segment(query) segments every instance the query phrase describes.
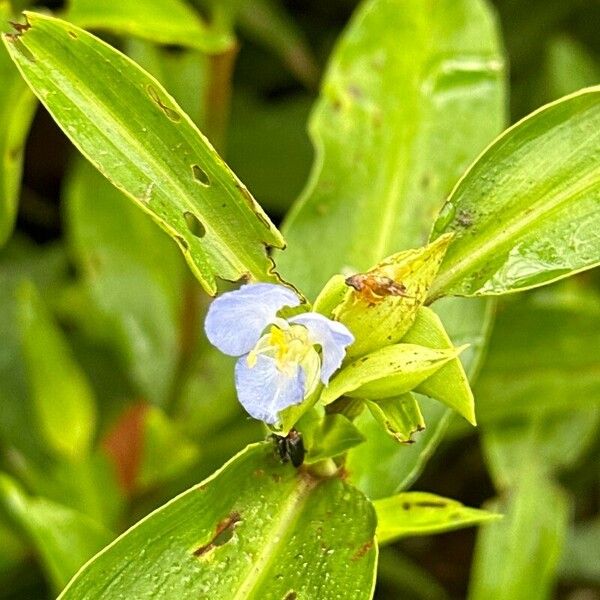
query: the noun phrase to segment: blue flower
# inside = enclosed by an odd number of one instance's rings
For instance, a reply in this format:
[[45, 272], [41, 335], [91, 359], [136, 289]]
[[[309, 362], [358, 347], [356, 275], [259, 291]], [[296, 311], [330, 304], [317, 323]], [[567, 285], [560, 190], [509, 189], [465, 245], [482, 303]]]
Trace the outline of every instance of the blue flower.
[[298, 296], [287, 287], [265, 283], [243, 285], [239, 290], [224, 294], [212, 302], [206, 318], [205, 329], [209, 341], [225, 354], [240, 357], [235, 368], [235, 381], [239, 400], [250, 415], [269, 424], [277, 423], [279, 412], [290, 406], [299, 404], [315, 390], [320, 381], [325, 385], [341, 364], [346, 353], [346, 347], [354, 342], [354, 337], [343, 324], [331, 320], [318, 313], [306, 312], [287, 319], [280, 318], [276, 314], [284, 307], [297, 307], [300, 303]]

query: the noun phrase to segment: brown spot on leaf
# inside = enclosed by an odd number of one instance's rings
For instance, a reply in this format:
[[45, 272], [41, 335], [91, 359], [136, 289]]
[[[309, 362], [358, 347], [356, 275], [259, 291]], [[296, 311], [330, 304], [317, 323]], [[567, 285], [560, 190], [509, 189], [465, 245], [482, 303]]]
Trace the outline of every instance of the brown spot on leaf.
[[365, 543], [360, 547], [357, 550], [354, 554], [351, 560], [355, 561], [360, 559], [364, 557], [373, 546], [373, 540], [369, 540], [369, 541]]
[[448, 505], [446, 504], [448, 503], [441, 501], [420, 501], [414, 503], [414, 506], [422, 507], [427, 508], [442, 508]]
[[298, 594], [294, 591], [290, 591], [284, 596], [283, 600], [297, 600], [298, 596]]
[[224, 545], [232, 539], [236, 525], [241, 522], [241, 518], [240, 514], [236, 512], [232, 512], [218, 523], [215, 529], [215, 533], [210, 541], [194, 550], [193, 555], [197, 557], [203, 557], [212, 550], [217, 547]]
[[25, 17], [25, 23], [21, 23], [12, 21], [9, 21], [10, 24], [14, 29], [18, 35], [19, 35], [27, 31], [31, 28], [31, 25], [27, 19], [26, 15]]
[[355, 84], [350, 84], [348, 87], [348, 92], [351, 97], [357, 100], [361, 100], [363, 98], [364, 94], [362, 88]]
[[457, 219], [458, 224], [463, 228], [467, 228], [471, 226], [473, 221], [472, 215], [468, 211], [464, 210], [460, 210]]
[[13, 146], [8, 150], [8, 156], [9, 160], [13, 161], [18, 159], [21, 154], [23, 150], [23, 146], [24, 145], [21, 144]]

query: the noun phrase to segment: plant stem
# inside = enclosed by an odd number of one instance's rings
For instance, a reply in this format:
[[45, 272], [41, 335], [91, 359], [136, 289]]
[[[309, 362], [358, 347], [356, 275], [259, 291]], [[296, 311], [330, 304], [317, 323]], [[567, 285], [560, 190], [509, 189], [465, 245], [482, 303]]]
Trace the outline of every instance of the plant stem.
[[225, 51], [208, 57], [208, 88], [206, 96], [205, 124], [204, 129], [207, 136], [219, 153], [224, 154], [227, 126], [228, 126], [232, 91], [232, 80], [236, 59], [239, 49], [237, 42]]

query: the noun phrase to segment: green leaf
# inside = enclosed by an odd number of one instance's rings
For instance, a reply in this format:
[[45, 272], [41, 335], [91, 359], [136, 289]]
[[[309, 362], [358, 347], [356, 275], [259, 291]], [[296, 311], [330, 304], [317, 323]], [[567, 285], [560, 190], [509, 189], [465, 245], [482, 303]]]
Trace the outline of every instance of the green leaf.
[[38, 288], [44, 290], [45, 299], [51, 302], [55, 299], [67, 279], [68, 273], [68, 264], [66, 255], [62, 247], [56, 243], [40, 247], [15, 235], [0, 254], [0, 341], [0, 424], [0, 438], [4, 446], [15, 448], [21, 454], [38, 461], [44, 461], [48, 456], [48, 447], [36, 426], [32, 427], [36, 420], [34, 403], [31, 396], [23, 351], [21, 332], [17, 326], [20, 310], [17, 292], [22, 282], [27, 279], [34, 281]]
[[391, 588], [396, 598], [409, 598], [413, 600], [449, 600], [449, 595], [428, 569], [409, 558], [392, 547], [382, 547], [380, 551], [378, 566], [378, 589], [383, 591]]
[[298, 428], [302, 433], [304, 445], [307, 452], [305, 463], [310, 464], [324, 459], [338, 456], [345, 453], [349, 449], [365, 441], [365, 439], [348, 418], [340, 414], [327, 414], [322, 417], [315, 411], [309, 411], [298, 424]]
[[551, 99], [555, 99], [585, 87], [597, 84], [600, 80], [600, 63], [587, 51], [585, 47], [575, 40], [564, 36], [558, 36], [550, 40], [547, 52], [546, 67], [548, 88], [550, 89]]
[[245, 275], [259, 280], [276, 279], [265, 247], [282, 247], [283, 239], [249, 193], [159, 83], [126, 57], [97, 38], [64, 21], [28, 12], [28, 24], [22, 32], [4, 37], [5, 44], [25, 79], [61, 127], [84, 155], [114, 184], [152, 216], [179, 244], [192, 270], [209, 293], [216, 293], [216, 276], [234, 281]]
[[176, 53], [169, 47], [164, 47], [142, 40], [132, 38], [125, 41], [125, 53], [142, 68], [156, 78], [169, 92], [181, 107], [199, 127], [204, 126], [206, 107], [209, 90], [208, 80], [211, 57], [198, 51], [180, 48]]
[[73, 510], [110, 529], [118, 527], [123, 514], [123, 496], [119, 488], [114, 467], [103, 453], [97, 452], [73, 461], [58, 461], [48, 464], [39, 464], [20, 454], [8, 456], [11, 470], [31, 493]]
[[539, 293], [528, 298], [502, 305], [498, 315], [495, 332], [491, 339], [485, 365], [475, 387], [481, 425], [491, 425], [505, 419], [563, 414], [567, 420], [574, 410], [600, 408], [600, 379], [598, 375], [598, 341], [600, 337], [600, 295], [591, 292], [588, 298], [578, 289], [576, 298], [571, 299], [560, 292], [551, 294]]
[[312, 175], [300, 200], [291, 213], [284, 228], [290, 247], [276, 259], [283, 276], [300, 286], [312, 299], [334, 273], [364, 271], [391, 253], [425, 244], [433, 216], [467, 165], [502, 128], [504, 117], [504, 87], [503, 64], [493, 18], [485, 3], [474, 0], [444, 0], [430, 4], [417, 0], [371, 0], [362, 4], [336, 47], [323, 82], [321, 94], [310, 121], [310, 131], [316, 153]]
[[42, 436], [53, 451], [62, 457], [75, 460], [88, 452], [94, 435], [96, 410], [94, 394], [84, 373], [74, 358], [72, 351], [32, 284], [23, 284], [20, 290], [19, 322], [22, 338], [22, 346], [37, 423]]
[[[200, 454], [198, 446], [185, 438], [178, 427], [167, 418], [162, 411], [154, 407], [150, 407], [144, 414], [142, 452], [136, 478], [136, 487], [143, 490], [167, 481], [180, 474], [194, 463]], [[167, 455], [169, 460], [164, 460]]]
[[93, 0], [69, 0], [67, 10], [63, 17], [67, 20], [85, 29], [98, 29], [124, 36], [133, 36], [163, 44], [183, 46], [210, 53], [218, 53], [226, 50], [235, 43], [235, 39], [220, 32], [213, 31], [203, 22], [198, 14], [186, 2], [179, 0], [146, 0], [142, 3], [136, 0], [104, 0], [100, 2]]
[[365, 437], [366, 442], [349, 451], [346, 461], [346, 467], [349, 473], [348, 481], [357, 487], [371, 499], [377, 499], [396, 493], [409, 487], [419, 475], [441, 441], [451, 415], [451, 411], [439, 403], [426, 397], [418, 396], [419, 406], [427, 427], [415, 438], [415, 444], [400, 444], [390, 436], [382, 434], [380, 423], [373, 417], [370, 411], [364, 411], [353, 423]]
[[320, 397], [321, 402], [326, 405], [344, 395], [375, 400], [397, 396], [412, 390], [429, 377], [449, 361], [457, 356], [461, 349], [432, 349], [411, 344], [395, 344], [371, 353], [343, 368], [330, 382]]
[[[473, 392], [469, 384], [468, 379], [458, 356], [450, 361], [425, 381], [415, 388], [415, 391], [429, 396], [441, 402], [459, 413], [472, 424], [476, 424]], [[404, 337], [402, 342], [434, 348], [451, 349], [453, 345], [438, 315], [432, 310], [426, 307], [419, 307], [414, 324]]]
[[292, 73], [307, 86], [314, 87], [318, 78], [318, 67], [303, 35], [296, 22], [276, 0], [254, 0], [250, 2], [243, 2], [237, 17], [239, 27], [246, 37], [267, 48], [278, 55]]
[[600, 171], [597, 158], [600, 152], [600, 87], [587, 89], [542, 107], [506, 131], [484, 152], [463, 177], [444, 206], [434, 226], [433, 237], [450, 232], [455, 233], [430, 294], [432, 299], [447, 294], [472, 296], [501, 294], [540, 286], [595, 266], [600, 263], [600, 241], [596, 233], [600, 227]]
[[[120, 354], [140, 393], [155, 403], [164, 405], [168, 400], [178, 359], [185, 276], [185, 266], [174, 243], [137, 207], [131, 203], [93, 168], [82, 160], [77, 160], [70, 174], [63, 195], [65, 208], [67, 233], [76, 263], [83, 277], [90, 303], [100, 314], [102, 335]], [[91, 309], [83, 318], [94, 319]]]
[[6, 475], [0, 474], [0, 505], [27, 536], [42, 564], [46, 574], [56, 592], [60, 591], [83, 564], [92, 556], [113, 539], [113, 535], [90, 518], [71, 509], [43, 498], [33, 498], [28, 496]]
[[377, 500], [373, 503], [376, 511], [378, 522], [376, 535], [379, 544], [387, 544], [407, 536], [428, 535], [450, 531], [483, 523], [497, 519], [500, 515], [483, 510], [467, 507], [457, 501], [424, 492], [406, 492], [394, 496]]
[[594, 521], [586, 521], [572, 527], [568, 533], [559, 568], [561, 577], [570, 580], [581, 580], [590, 582], [598, 585], [600, 581], [600, 572], [598, 568], [600, 561], [600, 520], [597, 516]]
[[367, 400], [365, 402], [371, 413], [375, 419], [395, 441], [402, 443], [413, 443], [412, 435], [425, 429], [425, 422], [418, 403], [414, 395], [409, 392], [400, 396], [382, 399], [375, 402]]
[[501, 489], [509, 486], [520, 477], [525, 465], [529, 464], [531, 455], [535, 457], [537, 469], [549, 475], [560, 470], [573, 466], [597, 439], [597, 433], [600, 422], [600, 410], [597, 406], [586, 409], [575, 410], [551, 415], [540, 415], [527, 419], [515, 419], [482, 427], [483, 434], [482, 439], [487, 464], [495, 484]]
[[423, 248], [404, 251], [390, 256], [365, 273], [354, 275], [346, 279], [348, 289], [343, 301], [333, 312], [335, 319], [345, 324], [355, 336], [355, 342], [348, 348], [347, 356], [351, 358], [361, 356], [387, 345], [399, 342], [414, 322], [417, 310], [425, 300], [450, 240], [449, 235]]
[[247, 448], [206, 481], [182, 494], [138, 523], [81, 570], [61, 596], [61, 600], [96, 598], [109, 590], [111, 595], [133, 598], [164, 593], [172, 597], [209, 597], [214, 600], [251, 599], [272, 600], [316, 597], [325, 600], [345, 595], [359, 600], [371, 598], [377, 550], [374, 544], [375, 516], [371, 505], [362, 495], [339, 479], [315, 479], [308, 471], [296, 470], [290, 464], [283, 465], [275, 458], [271, 444], [258, 444]]
[[484, 446], [492, 476], [501, 489], [519, 478], [525, 464], [535, 457], [538, 470], [548, 474], [574, 465], [596, 438], [600, 414], [600, 388], [598, 384], [596, 350], [600, 333], [600, 312], [597, 292], [586, 294], [577, 287], [575, 295], [569, 294], [568, 285], [535, 293], [525, 301], [506, 303], [498, 318], [498, 326], [491, 340], [488, 358], [476, 391], [481, 414]]
[[504, 515], [503, 519], [480, 528], [478, 536], [468, 598], [474, 600], [545, 600], [552, 597], [552, 589], [566, 529], [569, 512], [567, 499], [562, 492], [539, 476], [534, 469], [525, 472], [517, 488], [512, 491], [505, 502], [499, 503], [493, 507]]
[[[4, 244], [11, 235], [16, 217], [25, 142], [34, 113], [36, 105], [35, 98], [27, 87], [6, 51], [0, 49], [0, 80], [2, 84], [0, 88], [0, 247]], [[11, 15], [8, 2], [0, 2], [0, 19], [2, 29]]]

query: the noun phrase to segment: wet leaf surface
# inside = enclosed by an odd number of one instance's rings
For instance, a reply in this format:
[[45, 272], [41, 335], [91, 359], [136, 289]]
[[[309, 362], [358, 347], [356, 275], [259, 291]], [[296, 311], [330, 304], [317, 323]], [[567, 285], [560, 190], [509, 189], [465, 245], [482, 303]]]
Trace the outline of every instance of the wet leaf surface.
[[140, 598], [148, 596], [155, 598], [191, 597], [215, 600], [305, 598], [335, 599], [341, 596], [362, 599], [371, 598], [377, 550], [374, 544], [375, 518], [373, 508], [363, 495], [337, 478], [320, 480], [275, 459], [273, 444], [268, 443], [250, 446], [209, 479], [179, 496], [138, 523], [86, 566], [71, 583], [61, 596], [62, 600], [119, 596]]

